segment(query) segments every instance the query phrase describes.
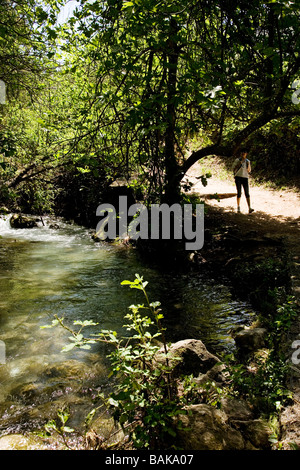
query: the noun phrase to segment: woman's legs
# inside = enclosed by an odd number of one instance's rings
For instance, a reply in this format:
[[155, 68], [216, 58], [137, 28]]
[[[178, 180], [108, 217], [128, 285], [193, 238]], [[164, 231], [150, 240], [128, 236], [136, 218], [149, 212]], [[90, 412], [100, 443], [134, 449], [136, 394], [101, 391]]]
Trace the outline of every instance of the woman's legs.
[[250, 197], [246, 198], [248, 206], [249, 212], [250, 213], [254, 211], [255, 210], [251, 208], [250, 199]]
[[244, 181], [242, 182], [244, 189], [246, 199], [248, 207], [249, 213], [251, 213], [255, 210], [251, 208], [250, 198], [249, 189], [249, 182], [248, 178], [243, 178]]
[[235, 181], [237, 190], [237, 211], [240, 212], [240, 208], [241, 192], [242, 182], [240, 177], [235, 177]]
[[235, 180], [237, 191], [237, 211], [240, 212], [241, 189], [243, 187], [248, 207], [249, 213], [253, 212], [255, 210], [251, 208], [249, 189], [249, 185], [248, 178], [236, 177], [235, 176]]

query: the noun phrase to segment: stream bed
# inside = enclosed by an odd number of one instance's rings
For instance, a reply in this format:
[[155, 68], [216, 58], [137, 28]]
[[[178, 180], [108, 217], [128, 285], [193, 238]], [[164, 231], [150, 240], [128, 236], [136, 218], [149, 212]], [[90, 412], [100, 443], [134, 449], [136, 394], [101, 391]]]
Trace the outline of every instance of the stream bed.
[[233, 300], [228, 287], [218, 284], [213, 279], [206, 279], [199, 273], [163, 272], [144, 263], [134, 248], [94, 242], [88, 230], [61, 220], [55, 221], [60, 228], [51, 228], [51, 220], [47, 218], [37, 228], [25, 229], [11, 229], [8, 216], [0, 218], [0, 422], [0, 437], [10, 434], [22, 434], [39, 428], [55, 415], [58, 409], [68, 406], [73, 409], [72, 425], [80, 427], [90, 410], [97, 393], [110, 387], [108, 353], [107, 346], [98, 344], [90, 350], [74, 349], [68, 352], [61, 352], [63, 346], [68, 344], [69, 332], [60, 327], [46, 329], [40, 328], [51, 323], [55, 316], [64, 317], [66, 323], [72, 326], [73, 320], [92, 320], [100, 324], [91, 331], [96, 333], [100, 329], [112, 329], [123, 335], [124, 316], [128, 311], [129, 304], [144, 302], [139, 291], [119, 284], [126, 279], [133, 280], [136, 272], [149, 282], [147, 290], [151, 301], [160, 300], [163, 311], [167, 340], [173, 342], [188, 338], [201, 339], [210, 352], [232, 351], [234, 343], [227, 331], [234, 325], [251, 323], [253, 311], [247, 303]]

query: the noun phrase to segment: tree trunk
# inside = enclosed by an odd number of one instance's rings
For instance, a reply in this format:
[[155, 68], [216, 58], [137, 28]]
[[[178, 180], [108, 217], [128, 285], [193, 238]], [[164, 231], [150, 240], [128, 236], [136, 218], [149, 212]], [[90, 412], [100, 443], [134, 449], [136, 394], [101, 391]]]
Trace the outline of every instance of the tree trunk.
[[176, 20], [171, 17], [170, 24], [170, 30], [169, 39], [167, 42], [167, 114], [166, 118], [167, 126], [165, 134], [165, 186], [164, 201], [170, 204], [178, 201], [180, 197], [180, 178], [178, 178], [179, 170], [179, 166], [177, 161], [175, 148], [176, 142], [175, 136], [176, 116], [176, 92], [177, 76], [179, 53], [179, 49], [177, 44], [175, 35], [177, 34], [178, 28]]

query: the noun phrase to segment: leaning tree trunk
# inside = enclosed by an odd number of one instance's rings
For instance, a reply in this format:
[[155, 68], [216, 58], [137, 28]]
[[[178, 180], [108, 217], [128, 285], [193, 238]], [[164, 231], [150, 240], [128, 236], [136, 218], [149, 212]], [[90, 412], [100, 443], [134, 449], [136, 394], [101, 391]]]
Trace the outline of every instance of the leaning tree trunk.
[[177, 23], [175, 19], [171, 17], [170, 24], [170, 31], [169, 38], [166, 44], [167, 48], [167, 118], [166, 116], [167, 126], [165, 136], [165, 183], [164, 202], [171, 204], [180, 200], [180, 189], [179, 166], [177, 161], [175, 148], [176, 142], [175, 134], [176, 118], [176, 89], [178, 65], [179, 53], [179, 49], [176, 40], [176, 36], [178, 29]]

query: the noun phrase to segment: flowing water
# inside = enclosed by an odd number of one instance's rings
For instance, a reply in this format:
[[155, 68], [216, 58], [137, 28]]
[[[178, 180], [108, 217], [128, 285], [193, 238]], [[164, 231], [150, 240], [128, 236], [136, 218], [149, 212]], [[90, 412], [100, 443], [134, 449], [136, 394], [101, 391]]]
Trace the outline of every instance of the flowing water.
[[66, 406], [77, 408], [72, 423], [79, 424], [90, 410], [92, 401], [99, 391], [110, 385], [107, 347], [99, 344], [89, 351], [74, 349], [63, 354], [60, 349], [67, 344], [70, 333], [62, 328], [42, 329], [41, 327], [51, 323], [55, 315], [63, 317], [69, 326], [75, 320], [93, 320], [99, 324], [93, 331], [101, 328], [112, 329], [123, 335], [123, 318], [132, 303], [143, 302], [140, 291], [119, 285], [123, 279], [133, 280], [137, 272], [149, 282], [148, 294], [152, 301], [159, 300], [162, 305], [168, 341], [175, 341], [187, 338], [201, 339], [211, 352], [231, 350], [234, 346], [227, 331], [235, 324], [251, 322], [252, 311], [246, 303], [234, 301], [226, 287], [191, 273], [169, 272], [165, 273], [142, 262], [134, 249], [93, 242], [87, 229], [59, 221], [59, 229], [50, 228], [50, 220], [45, 219], [45, 225], [30, 229], [11, 229], [8, 216], [0, 218], [0, 363], [0, 428], [0, 436], [15, 433], [22, 433], [39, 427], [52, 417], [58, 408]]

